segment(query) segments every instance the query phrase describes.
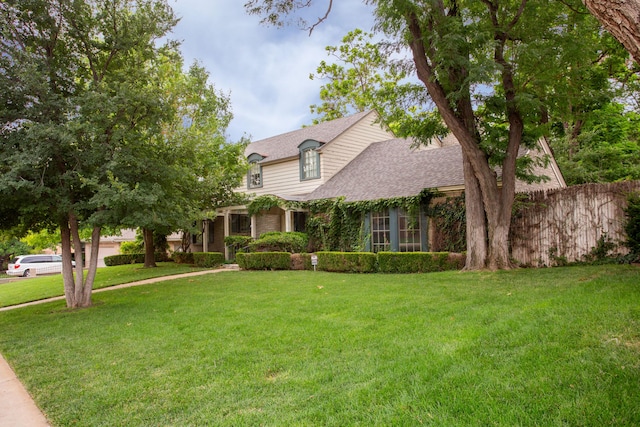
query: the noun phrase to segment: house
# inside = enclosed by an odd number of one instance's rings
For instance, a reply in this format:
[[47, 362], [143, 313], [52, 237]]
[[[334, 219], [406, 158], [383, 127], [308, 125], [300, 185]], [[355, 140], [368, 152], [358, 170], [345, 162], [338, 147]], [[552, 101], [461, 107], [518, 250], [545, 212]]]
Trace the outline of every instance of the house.
[[[455, 137], [435, 138], [429, 146], [416, 148], [410, 140], [397, 138], [380, 126], [376, 112], [368, 111], [250, 143], [245, 151], [250, 167], [241, 187], [236, 190], [254, 196], [273, 195], [285, 202], [302, 202], [343, 197], [346, 202], [352, 202], [416, 196], [428, 188], [449, 195], [460, 194], [464, 188], [461, 149]], [[274, 207], [258, 215], [249, 216], [247, 206], [230, 206], [218, 210], [215, 217], [203, 221], [203, 233], [192, 246], [193, 251], [223, 252], [230, 257], [223, 238], [232, 235], [249, 235], [255, 238], [268, 231], [304, 231], [308, 213], [304, 208]], [[369, 237], [366, 246], [367, 250], [424, 251], [429, 250], [428, 220], [423, 213], [415, 219], [398, 207], [367, 213], [364, 221]], [[536, 173], [550, 178], [545, 182], [534, 184], [518, 182], [516, 191], [520, 192], [562, 187], [566, 185], [545, 141], [541, 140], [537, 151], [522, 153], [534, 156], [547, 155], [552, 159], [547, 166], [537, 168]], [[296, 206], [291, 203], [282, 203], [283, 206]]]

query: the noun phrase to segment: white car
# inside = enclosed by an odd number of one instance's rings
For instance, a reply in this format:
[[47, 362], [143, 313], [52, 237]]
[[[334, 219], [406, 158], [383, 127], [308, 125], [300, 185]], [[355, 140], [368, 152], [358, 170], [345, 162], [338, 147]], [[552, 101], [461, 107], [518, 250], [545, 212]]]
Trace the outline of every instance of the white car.
[[8, 265], [7, 275], [28, 277], [34, 275], [58, 273], [62, 273], [62, 258], [58, 255], [23, 255], [13, 258]]

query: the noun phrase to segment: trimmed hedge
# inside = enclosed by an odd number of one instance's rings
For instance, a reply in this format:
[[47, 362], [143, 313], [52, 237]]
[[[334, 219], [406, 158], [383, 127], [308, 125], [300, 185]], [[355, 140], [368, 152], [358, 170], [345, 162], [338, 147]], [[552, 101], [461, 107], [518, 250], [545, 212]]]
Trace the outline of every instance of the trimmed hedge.
[[210, 268], [216, 267], [224, 264], [225, 259], [223, 254], [219, 252], [193, 252], [193, 262], [197, 267]]
[[458, 270], [463, 268], [465, 263], [465, 258], [463, 254], [456, 253], [442, 252], [378, 252], [378, 271], [382, 273], [422, 273], [451, 270]]
[[291, 254], [287, 252], [259, 252], [255, 253], [240, 253], [236, 254], [236, 260], [240, 268], [247, 270], [287, 270], [291, 269]]
[[172, 254], [172, 258], [176, 263], [183, 264], [193, 264], [195, 263], [193, 253], [189, 252], [175, 252]]
[[297, 232], [269, 232], [261, 235], [260, 238], [249, 243], [249, 248], [250, 252], [282, 252], [299, 253], [306, 250], [308, 243], [308, 237], [305, 233]]
[[332, 252], [322, 251], [317, 253], [318, 259], [318, 264], [317, 268], [324, 271], [337, 272], [372, 273], [377, 271], [377, 257], [375, 253], [365, 252]]
[[[124, 254], [108, 256], [104, 258], [105, 266], [111, 266], [124, 265], [131, 264], [144, 263], [145, 253], [138, 253], [136, 254]], [[164, 262], [168, 260], [167, 253], [157, 252], [154, 257], [156, 262]]]

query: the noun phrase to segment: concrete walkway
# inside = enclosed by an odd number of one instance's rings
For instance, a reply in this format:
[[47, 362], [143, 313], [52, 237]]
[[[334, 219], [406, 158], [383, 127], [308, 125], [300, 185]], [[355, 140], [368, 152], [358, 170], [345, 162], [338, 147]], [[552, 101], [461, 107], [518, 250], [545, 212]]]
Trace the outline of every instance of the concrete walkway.
[[[0, 353], [0, 427], [45, 427], [50, 425], [44, 415], [37, 406], [2, 355]], [[238, 266], [230, 265], [224, 268], [212, 270], [207, 270], [160, 277], [94, 290], [93, 293], [97, 293], [124, 288], [155, 283], [163, 281], [214, 273], [237, 270]], [[55, 301], [64, 300], [64, 296], [60, 296], [18, 305], [0, 308], [0, 312], [33, 305]]]

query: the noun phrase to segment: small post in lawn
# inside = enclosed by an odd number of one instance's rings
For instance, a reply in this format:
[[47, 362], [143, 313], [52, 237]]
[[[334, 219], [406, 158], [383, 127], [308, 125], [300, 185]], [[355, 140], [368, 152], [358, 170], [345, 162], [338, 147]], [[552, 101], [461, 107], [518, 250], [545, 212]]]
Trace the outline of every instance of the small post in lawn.
[[316, 267], [318, 263], [318, 259], [317, 255], [313, 254], [311, 256], [311, 264], [313, 265], [314, 271], [316, 271]]

